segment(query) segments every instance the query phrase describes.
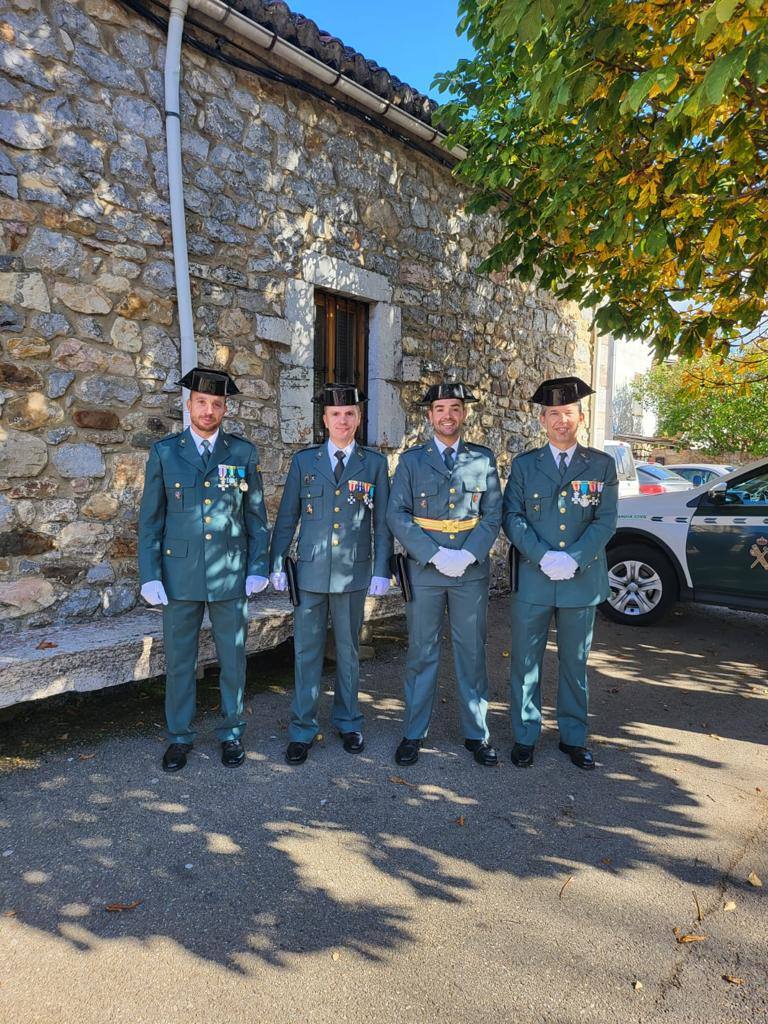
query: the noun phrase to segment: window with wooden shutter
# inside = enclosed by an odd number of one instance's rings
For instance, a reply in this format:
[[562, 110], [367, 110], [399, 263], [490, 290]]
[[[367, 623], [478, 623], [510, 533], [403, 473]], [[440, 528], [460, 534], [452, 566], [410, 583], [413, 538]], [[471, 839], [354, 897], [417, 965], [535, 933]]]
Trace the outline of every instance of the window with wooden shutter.
[[[367, 393], [367, 355], [369, 306], [365, 303], [327, 292], [315, 290], [314, 377], [314, 393], [319, 392], [326, 383], [342, 382], [355, 384], [360, 391]], [[325, 439], [325, 432], [322, 420], [323, 406], [316, 405], [314, 416], [314, 441], [319, 444]], [[366, 412], [363, 404], [361, 424], [356, 438], [361, 444], [366, 442]]]

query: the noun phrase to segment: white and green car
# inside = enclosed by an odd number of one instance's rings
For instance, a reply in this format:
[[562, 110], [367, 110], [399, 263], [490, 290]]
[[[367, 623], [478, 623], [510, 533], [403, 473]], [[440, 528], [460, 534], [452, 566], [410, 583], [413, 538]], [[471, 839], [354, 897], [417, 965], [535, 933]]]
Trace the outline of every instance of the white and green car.
[[601, 608], [610, 619], [629, 625], [647, 625], [658, 621], [678, 601], [691, 601], [757, 611], [768, 611], [768, 459], [763, 459], [689, 491], [624, 498], [619, 499], [618, 527], [607, 551], [611, 595]]

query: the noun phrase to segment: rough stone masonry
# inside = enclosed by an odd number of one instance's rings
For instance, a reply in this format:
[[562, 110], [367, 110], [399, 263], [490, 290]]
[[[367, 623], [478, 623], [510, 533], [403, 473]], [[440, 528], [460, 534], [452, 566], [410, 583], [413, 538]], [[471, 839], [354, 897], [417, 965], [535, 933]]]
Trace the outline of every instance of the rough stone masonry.
[[[163, 121], [163, 34], [154, 25], [110, 0], [0, 0], [0, 616], [4, 630], [122, 614], [137, 602], [135, 529], [146, 451], [153, 441], [181, 426], [180, 368]], [[228, 369], [244, 394], [224, 426], [259, 444], [269, 509], [274, 512], [291, 453], [309, 438], [301, 409], [307, 386], [306, 338], [296, 326], [308, 316], [296, 300], [319, 282], [306, 269], [376, 284], [370, 299], [385, 298], [389, 326], [371, 339], [371, 359], [380, 369], [383, 420], [396, 426], [374, 438], [390, 456], [419, 437], [423, 418], [414, 403], [423, 387], [445, 373], [464, 377], [486, 397], [471, 419], [469, 437], [492, 446], [506, 467], [510, 454], [533, 443], [538, 425], [525, 398], [540, 377], [576, 371], [590, 379], [590, 331], [578, 311], [524, 285], [475, 272], [497, 230], [493, 217], [467, 214], [467, 194], [442, 164], [298, 90], [237, 71], [186, 46], [182, 54], [182, 130], [185, 192], [195, 328], [200, 362]]]

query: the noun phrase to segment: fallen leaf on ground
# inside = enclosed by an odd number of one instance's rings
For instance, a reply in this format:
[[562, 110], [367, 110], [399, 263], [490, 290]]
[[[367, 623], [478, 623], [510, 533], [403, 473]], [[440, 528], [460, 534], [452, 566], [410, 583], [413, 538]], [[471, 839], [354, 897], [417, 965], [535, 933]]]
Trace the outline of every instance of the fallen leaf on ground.
[[570, 875], [561, 888], [559, 894], [559, 899], [562, 899], [564, 893], [569, 884], [573, 881], [574, 875]]
[[739, 977], [728, 974], [722, 976], [725, 981], [731, 984], [739, 986], [744, 984], [744, 979]]
[[133, 910], [142, 904], [144, 900], [139, 900], [129, 903], [122, 903], [118, 902], [105, 905], [105, 910], [109, 912], [121, 912]]
[[606, 691], [610, 694], [618, 694], [620, 691], [619, 687], [612, 687]]
[[465, 826], [466, 822], [465, 821], [465, 817], [462, 815], [455, 819], [454, 823], [460, 826]]
[[340, 954], [336, 951], [335, 950], [332, 954], [332, 960], [334, 961], [338, 961], [340, 957]]
[[83, 761], [88, 761], [95, 758], [95, 753], [91, 753], [89, 754], [80, 754], [78, 760]]
[[12, 918], [16, 916], [18, 911], [14, 910], [8, 910], [3, 913], [3, 917], [8, 918]]
[[406, 786], [410, 788], [418, 788], [417, 784], [410, 782], [402, 777], [393, 775], [388, 777], [390, 782], [395, 784], [402, 785]]
[[708, 937], [706, 934], [695, 934], [691, 933], [687, 934], [683, 933], [679, 927], [674, 927], [672, 930], [677, 942], [683, 944], [705, 941]]
[[725, 912], [731, 912], [736, 910], [737, 904], [733, 901], [729, 901], [725, 903], [724, 908], [723, 908]]
[[714, 739], [720, 742], [724, 741], [722, 737], [717, 734], [713, 733], [708, 733], [709, 737]]
[[636, 980], [632, 982], [632, 986], [635, 991], [637, 991], [642, 990], [644, 986], [642, 982], [638, 980]]
[[58, 644], [54, 642], [43, 640], [37, 646], [37, 650], [43, 650], [57, 648]]
[[600, 860], [600, 863], [604, 865], [609, 865], [613, 862], [611, 857], [605, 857]]
[[693, 892], [693, 898], [696, 906], [697, 912], [697, 921], [700, 922], [703, 920], [703, 916], [699, 902], [695, 892]]
[[762, 793], [762, 791], [761, 787], [757, 786], [759, 787], [755, 787], [756, 792], [758, 793]]
[[754, 887], [762, 887], [763, 883], [760, 877], [754, 872], [750, 872], [750, 873], [747, 877], [747, 881]]

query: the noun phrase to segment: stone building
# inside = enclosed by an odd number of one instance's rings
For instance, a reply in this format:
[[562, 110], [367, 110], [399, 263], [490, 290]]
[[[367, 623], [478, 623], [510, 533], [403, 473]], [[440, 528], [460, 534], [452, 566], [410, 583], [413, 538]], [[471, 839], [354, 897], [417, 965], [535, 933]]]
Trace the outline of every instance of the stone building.
[[[191, 0], [181, 55], [180, 125], [191, 303], [197, 359], [232, 372], [243, 394], [224, 426], [259, 444], [269, 510], [274, 513], [291, 453], [316, 435], [310, 396], [325, 377], [354, 375], [369, 395], [365, 440], [392, 456], [419, 437], [424, 417], [414, 403], [426, 385], [446, 375], [464, 378], [486, 398], [470, 419], [469, 436], [496, 449], [504, 471], [511, 455], [537, 439], [538, 423], [526, 398], [540, 378], [574, 371], [591, 380], [593, 339], [582, 314], [527, 285], [475, 272], [497, 230], [493, 217], [468, 214], [466, 193], [450, 170], [457, 160], [431, 122], [433, 103], [279, 2], [264, 0]], [[164, 118], [165, 7], [136, 0], [0, 0], [0, 617], [7, 632], [123, 616], [137, 601], [135, 526], [148, 445], [182, 425], [181, 367]]]

